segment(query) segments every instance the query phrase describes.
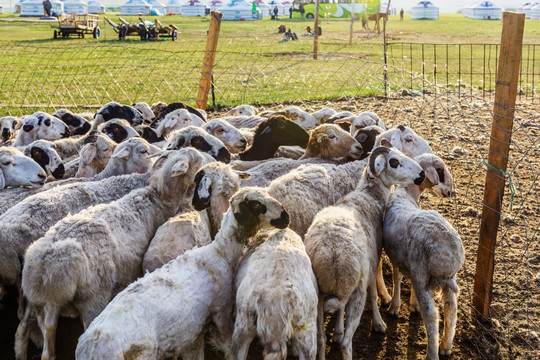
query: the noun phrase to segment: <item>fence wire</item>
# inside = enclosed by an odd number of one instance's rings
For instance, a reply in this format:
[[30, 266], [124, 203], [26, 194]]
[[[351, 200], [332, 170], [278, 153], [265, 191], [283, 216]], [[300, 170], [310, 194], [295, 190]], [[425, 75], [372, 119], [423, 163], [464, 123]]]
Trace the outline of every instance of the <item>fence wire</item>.
[[[483, 81], [492, 85], [486, 89], [450, 85], [460, 81], [451, 67], [437, 63], [437, 69], [446, 66], [447, 71], [430, 77], [426, 68], [419, 73], [413, 61], [404, 62], [398, 45], [391, 45], [389, 66], [372, 57], [323, 54], [315, 61], [306, 53], [261, 54], [218, 51], [213, 74], [216, 103], [209, 106], [215, 110], [245, 103], [257, 105], [261, 109], [276, 109], [292, 102], [311, 112], [327, 106], [339, 111], [375, 111], [389, 127], [405, 123], [430, 142], [434, 151], [445, 160], [452, 173], [457, 196], [443, 201], [431, 194], [422, 195], [421, 206], [438, 210], [457, 228], [466, 250], [466, 261], [459, 275], [459, 318], [454, 348], [457, 357], [490, 359], [503, 358], [540, 358], [540, 333], [540, 210], [537, 184], [540, 166], [538, 104], [525, 97], [517, 106], [507, 171], [515, 188], [511, 211], [509, 189], [505, 187], [495, 255], [495, 272], [490, 324], [473, 321], [471, 308], [486, 172], [494, 105], [484, 93], [493, 90], [497, 63], [492, 61], [497, 51], [489, 49], [491, 79]], [[85, 44], [75, 50], [53, 45], [42, 48], [39, 43], [28, 44], [2, 43], [5, 56], [0, 56], [0, 115], [23, 115], [39, 110], [51, 112], [59, 108], [70, 108], [74, 111], [96, 110], [107, 102], [116, 101], [121, 103], [182, 101], [195, 104], [203, 52], [192, 50], [179, 51], [169, 44], [127, 43], [117, 47], [107, 43]], [[425, 351], [425, 334], [411, 340], [411, 332], [419, 331], [407, 323], [414, 320], [402, 307], [397, 325], [387, 331], [386, 346], [376, 347], [376, 356], [413, 357]], [[372, 345], [356, 337], [354, 343], [361, 342], [369, 350]], [[532, 62], [528, 71], [535, 72], [539, 65]], [[393, 321], [384, 311], [385, 322]], [[423, 323], [416, 317], [416, 325]], [[441, 49], [434, 47], [438, 55]]]

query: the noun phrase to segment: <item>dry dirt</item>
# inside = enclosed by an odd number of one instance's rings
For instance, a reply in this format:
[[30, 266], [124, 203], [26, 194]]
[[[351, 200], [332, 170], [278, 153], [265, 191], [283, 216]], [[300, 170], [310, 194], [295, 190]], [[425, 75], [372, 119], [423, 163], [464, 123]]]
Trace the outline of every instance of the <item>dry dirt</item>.
[[[539, 340], [540, 278], [539, 205], [536, 182], [539, 166], [538, 134], [540, 130], [538, 119], [540, 104], [527, 102], [518, 104], [508, 167], [512, 172], [512, 180], [516, 190], [510, 211], [510, 192], [506, 190], [502, 205], [502, 213], [495, 254], [495, 268], [491, 322], [478, 323], [471, 317], [471, 307], [486, 168], [480, 161], [487, 158], [490, 139], [493, 103], [483, 99], [442, 94], [422, 96], [397, 96], [388, 100], [375, 98], [343, 99], [313, 103], [297, 103], [309, 111], [314, 111], [326, 106], [354, 112], [375, 111], [388, 126], [407, 124], [430, 142], [434, 151], [446, 161], [453, 175], [457, 196], [443, 201], [431, 194], [422, 196], [421, 207], [438, 209], [458, 230], [466, 250], [466, 262], [458, 277], [460, 288], [458, 321], [452, 354], [444, 359], [540, 359]], [[424, 359], [427, 344], [425, 330], [420, 315], [408, 311], [409, 282], [405, 281], [402, 290], [402, 306], [398, 317], [392, 316], [383, 308], [381, 312], [388, 328], [385, 334], [371, 332], [371, 311], [367, 308], [354, 338], [354, 359]], [[0, 312], [0, 359], [13, 359], [13, 339], [17, 322], [15, 307], [14, 288], [8, 288], [9, 294], [3, 302], [5, 309]], [[57, 339], [57, 360], [72, 359], [77, 337], [82, 333], [82, 327], [77, 319], [61, 319]], [[262, 359], [260, 347], [255, 342], [251, 347], [249, 359]], [[328, 359], [341, 359], [339, 348], [329, 343]], [[387, 287], [391, 290], [391, 277], [389, 265], [385, 263], [385, 276]], [[206, 358], [219, 359], [220, 355], [208, 350]], [[30, 359], [39, 359], [39, 352], [32, 347]], [[274, 104], [266, 108], [280, 107]]]

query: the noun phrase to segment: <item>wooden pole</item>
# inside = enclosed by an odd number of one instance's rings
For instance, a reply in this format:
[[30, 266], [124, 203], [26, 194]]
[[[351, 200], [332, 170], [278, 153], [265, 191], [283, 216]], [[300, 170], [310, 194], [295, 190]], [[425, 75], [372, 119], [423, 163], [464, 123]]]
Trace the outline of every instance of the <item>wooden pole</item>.
[[313, 59], [317, 59], [318, 53], [318, 37], [319, 17], [319, 0], [316, 0], [315, 9], [315, 13], [314, 32], [314, 42]]
[[504, 192], [505, 180], [512, 130], [522, 47], [525, 15], [522, 13], [504, 12], [500, 52], [497, 77], [493, 120], [485, 186], [479, 244], [477, 255], [476, 272], [474, 285], [473, 304], [474, 314], [477, 319], [481, 320], [489, 318], [494, 268], [494, 253], [500, 218], [501, 206]]
[[353, 28], [355, 12], [355, 7], [356, 3], [355, 0], [353, 0], [351, 6], [352, 4], [351, 13], [351, 19], [350, 30], [350, 34], [349, 45], [352, 45], [353, 33]]
[[197, 97], [196, 107], [200, 109], [206, 110], [209, 90], [211, 86], [215, 57], [219, 35], [221, 22], [223, 14], [214, 10], [210, 14], [210, 24], [202, 68], [201, 75]]

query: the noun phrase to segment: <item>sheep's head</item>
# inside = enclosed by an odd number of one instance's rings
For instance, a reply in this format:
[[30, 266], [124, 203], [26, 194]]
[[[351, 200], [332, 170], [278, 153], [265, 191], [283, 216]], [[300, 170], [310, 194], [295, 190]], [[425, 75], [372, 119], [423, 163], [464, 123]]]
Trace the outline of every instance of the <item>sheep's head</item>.
[[[385, 186], [389, 188], [393, 185], [399, 185], [406, 186], [412, 184], [419, 185], [425, 180], [425, 173], [419, 164], [396, 149], [383, 146], [374, 149], [369, 158], [369, 165], [366, 169], [369, 178], [379, 178]], [[387, 141], [383, 141], [383, 145], [387, 145]]]
[[63, 122], [68, 125], [69, 130], [72, 135], [83, 135], [89, 132], [91, 127], [91, 123], [81, 116], [74, 114], [70, 111], [66, 109], [62, 109], [55, 111], [52, 115], [58, 118]]
[[217, 160], [225, 163], [229, 163], [231, 159], [230, 153], [222, 142], [199, 127], [190, 126], [176, 131], [171, 134], [168, 139], [167, 150], [177, 150], [184, 147], [192, 147], [209, 154]]
[[380, 147], [382, 139], [388, 140], [392, 145], [394, 147], [401, 151], [406, 155], [413, 158], [424, 153], [431, 153], [433, 152], [426, 140], [417, 135], [413, 130], [405, 125], [399, 125], [398, 127], [386, 131], [378, 136], [373, 147]]
[[122, 105], [116, 102], [112, 102], [105, 105], [95, 114], [94, 119], [94, 123], [91, 129], [96, 129], [100, 125], [112, 119], [122, 119], [128, 121], [128, 123], [134, 126], [141, 124], [143, 120], [142, 114], [134, 108], [128, 105]]
[[355, 132], [362, 128], [373, 126], [377, 126], [385, 130], [387, 129], [384, 124], [381, 120], [375, 113], [371, 112], [363, 112], [351, 121], [351, 125], [350, 132], [353, 136]]
[[138, 137], [140, 135], [130, 125], [126, 120], [120, 119], [113, 119], [99, 126], [98, 131], [106, 135], [111, 139], [117, 143], [119, 143], [127, 139], [134, 137]]
[[42, 169], [40, 165], [30, 158], [26, 157], [23, 153], [15, 148], [9, 147], [0, 147], [0, 190], [8, 186], [29, 186], [37, 188], [43, 186], [46, 180], [46, 172]]
[[429, 189], [441, 197], [449, 197], [453, 196], [453, 178], [443, 160], [435, 154], [426, 153], [415, 157], [414, 160], [424, 169], [426, 176], [426, 180], [421, 186], [421, 190]]
[[153, 156], [162, 150], [161, 149], [152, 145], [142, 138], [135, 137], [123, 142], [116, 147], [107, 166], [113, 166], [113, 170], [118, 171], [123, 174], [138, 173], [145, 173], [151, 168], [153, 161]]
[[189, 126], [201, 126], [205, 124], [205, 123], [202, 119], [185, 109], [177, 109], [167, 114], [158, 126], [157, 131], [158, 134], [165, 137], [171, 132], [175, 130], [183, 128]]
[[14, 136], [16, 131], [21, 127], [21, 123], [19, 119], [11, 116], [7, 116], [0, 118], [0, 134], [2, 142], [7, 142], [11, 140]]
[[141, 113], [143, 120], [144, 123], [151, 123], [152, 121], [155, 117], [155, 115], [150, 106], [145, 102], [138, 102], [140, 103], [135, 103], [133, 104], [133, 108], [134, 108]]
[[254, 145], [256, 141], [264, 143], [268, 143], [279, 146], [286, 145], [292, 146], [297, 145], [305, 148], [309, 140], [309, 134], [299, 125], [282, 115], [273, 115], [273, 116], [259, 124], [255, 130], [254, 139]]
[[[230, 201], [230, 208], [239, 227], [247, 236], [253, 236], [259, 230], [266, 227], [273, 227], [283, 229], [287, 227], [290, 220], [289, 215], [280, 202], [270, 196], [264, 188], [246, 187], [234, 194]], [[238, 239], [246, 241], [246, 239]]]
[[360, 143], [364, 151], [364, 152], [360, 159], [363, 159], [367, 157], [373, 148], [376, 140], [377, 136], [384, 132], [384, 130], [377, 126], [370, 126], [358, 129], [353, 135], [356, 140]]
[[315, 117], [296, 106], [290, 106], [284, 109], [273, 113], [272, 116], [278, 115], [282, 115], [301, 126], [305, 129], [309, 129], [314, 127], [319, 124]]
[[163, 102], [159, 102], [152, 104], [150, 107], [154, 115], [154, 118], [157, 118], [158, 114], [167, 106], [167, 104]]
[[108, 163], [116, 147], [116, 143], [106, 136], [98, 133], [93, 133], [85, 138], [86, 143], [79, 152], [80, 158], [79, 169], [75, 177], [88, 177], [93, 176], [104, 170]]
[[229, 124], [226, 120], [222, 119], [213, 119], [207, 123], [202, 126], [202, 128], [212, 135], [221, 140], [225, 145], [231, 152], [239, 152], [244, 151], [247, 145], [247, 141], [244, 135], [236, 128]]
[[312, 133], [309, 141], [306, 153], [313, 157], [329, 158], [329, 159], [349, 156], [355, 159], [360, 158], [363, 153], [363, 147], [352, 136], [335, 124], [324, 124], [315, 128]]
[[22, 131], [26, 133], [31, 133], [34, 135], [34, 139], [42, 139], [51, 141], [70, 136], [70, 131], [67, 125], [59, 119], [44, 112], [39, 111], [29, 116], [25, 117], [22, 123]]
[[336, 114], [335, 110], [331, 108], [326, 107], [311, 114], [317, 121], [320, 124], [324, 123], [329, 119]]
[[50, 175], [57, 179], [61, 179], [65, 173], [65, 169], [62, 160], [56, 151], [56, 146], [52, 142], [45, 140], [37, 140], [26, 146], [23, 153], [35, 161]]
[[163, 108], [161, 110], [157, 116], [156, 117], [156, 121], [160, 121], [160, 120], [164, 119], [167, 114], [178, 109], [185, 109], [192, 114], [193, 114], [198, 117], [205, 122], [206, 118], [206, 113], [204, 110], [196, 109], [182, 102], [174, 102], [167, 105]]
[[147, 125], [140, 125], [136, 127], [135, 128], [135, 129], [139, 135], [150, 143], [160, 142], [165, 140], [164, 137], [159, 136], [155, 130], [149, 126]]
[[224, 115], [227, 116], [253, 116], [257, 113], [254, 107], [249, 105], [238, 105], [230, 110]]

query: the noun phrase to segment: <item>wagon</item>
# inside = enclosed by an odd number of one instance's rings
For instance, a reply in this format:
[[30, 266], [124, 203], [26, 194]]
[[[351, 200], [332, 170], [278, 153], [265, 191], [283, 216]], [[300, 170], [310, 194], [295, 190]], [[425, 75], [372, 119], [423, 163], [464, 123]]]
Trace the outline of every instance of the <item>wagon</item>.
[[140, 33], [141, 40], [156, 40], [160, 37], [164, 38], [168, 37], [172, 39], [172, 41], [176, 41], [178, 36], [178, 29], [175, 25], [163, 26], [161, 22], [157, 19], [154, 20], [154, 24], [148, 21], [144, 21], [141, 17], [139, 17], [140, 21], [141, 21], [139, 25], [140, 29]]
[[118, 35], [119, 40], [125, 40], [126, 36], [139, 36], [140, 29], [138, 24], [131, 24], [127, 21], [119, 17], [120, 22], [118, 25], [108, 18], [109, 17], [104, 16], [105, 20], [110, 24], [113, 29]]
[[68, 14], [62, 14], [58, 19], [58, 24], [51, 27], [59, 30], [54, 30], [53, 36], [55, 39], [59, 37], [66, 38], [70, 37], [70, 35], [75, 34], [80, 38], [84, 38], [86, 34], [92, 34], [95, 39], [100, 39], [100, 29], [98, 25], [99, 18], [98, 15], [87, 14], [85, 15], [79, 15], [72, 13]]

